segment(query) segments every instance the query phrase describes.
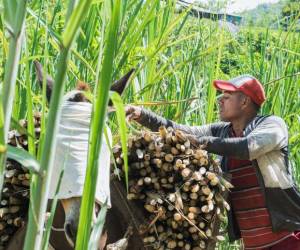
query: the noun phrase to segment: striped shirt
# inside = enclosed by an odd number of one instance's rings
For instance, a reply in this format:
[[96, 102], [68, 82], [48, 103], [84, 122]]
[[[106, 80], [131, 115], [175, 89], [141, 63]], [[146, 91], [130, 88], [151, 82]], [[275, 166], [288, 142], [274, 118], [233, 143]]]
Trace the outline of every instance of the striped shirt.
[[232, 208], [236, 216], [237, 222], [239, 226], [245, 249], [253, 249], [258, 250], [273, 245], [290, 236], [292, 233], [287, 231], [277, 232], [272, 232], [271, 222], [269, 212], [268, 212], [264, 195], [259, 185], [255, 169], [252, 165], [251, 161], [247, 160], [242, 160], [230, 158], [228, 161], [228, 167], [229, 171], [232, 175], [232, 184], [235, 186], [231, 193], [232, 204]]

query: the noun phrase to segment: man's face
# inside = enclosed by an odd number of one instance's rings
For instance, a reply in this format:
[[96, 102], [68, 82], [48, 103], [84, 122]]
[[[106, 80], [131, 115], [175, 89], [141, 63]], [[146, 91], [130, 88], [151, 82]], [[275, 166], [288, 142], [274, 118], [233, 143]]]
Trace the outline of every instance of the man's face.
[[234, 92], [224, 91], [220, 97], [218, 99], [220, 120], [227, 122], [230, 122], [235, 119], [240, 117], [243, 113], [245, 96], [240, 92]]

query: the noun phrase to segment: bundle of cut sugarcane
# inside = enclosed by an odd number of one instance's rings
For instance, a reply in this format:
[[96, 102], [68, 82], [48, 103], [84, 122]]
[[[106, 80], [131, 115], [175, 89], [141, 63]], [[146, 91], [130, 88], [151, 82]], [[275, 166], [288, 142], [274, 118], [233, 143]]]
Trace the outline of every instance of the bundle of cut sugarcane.
[[[209, 243], [224, 239], [221, 235], [214, 235], [217, 220], [224, 220], [224, 211], [230, 207], [222, 195], [225, 191], [232, 187], [230, 183], [222, 177], [219, 165], [209, 154], [198, 145], [193, 145], [183, 132], [169, 128], [161, 127], [158, 133], [143, 131], [141, 135], [130, 138], [128, 142], [129, 176], [129, 188], [128, 199], [133, 200], [144, 208], [145, 217], [150, 219], [140, 232], [143, 236], [145, 247], [152, 249], [207, 249]], [[113, 150], [114, 155], [118, 168], [123, 169], [123, 156], [121, 148], [118, 144]]]
[[[29, 197], [30, 193], [29, 189], [30, 185], [30, 174], [27, 169], [23, 168], [22, 165], [12, 160], [8, 159], [6, 163], [6, 167], [4, 175], [4, 183], [1, 196], [0, 207], [0, 249], [7, 244], [11, 237], [19, 228], [23, 226], [27, 215], [29, 203]], [[19, 122], [20, 126], [18, 130], [10, 130], [8, 137], [8, 144], [16, 147], [20, 147], [26, 150], [28, 149], [27, 130], [27, 123], [24, 119]], [[40, 116], [37, 112], [34, 117], [34, 121], [36, 138], [38, 138], [40, 133]]]

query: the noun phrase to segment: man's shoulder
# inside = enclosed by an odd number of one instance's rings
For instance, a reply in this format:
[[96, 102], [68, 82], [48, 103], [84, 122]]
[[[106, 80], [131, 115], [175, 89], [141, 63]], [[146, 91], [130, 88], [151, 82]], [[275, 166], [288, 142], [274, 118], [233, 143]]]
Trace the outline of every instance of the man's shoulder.
[[260, 131], [270, 131], [268, 132], [275, 131], [284, 131], [284, 133], [287, 133], [287, 127], [284, 121], [281, 117], [273, 115], [257, 115], [254, 120], [248, 124], [245, 134], [247, 135], [251, 133], [255, 130], [256, 131], [255, 133], [259, 132]]
[[269, 115], [267, 116], [261, 116], [264, 118], [262, 122], [266, 124], [268, 123], [277, 124], [281, 126], [286, 127], [286, 124], [284, 120], [282, 120], [284, 119], [280, 117], [275, 115]]
[[285, 122], [281, 117], [274, 115], [268, 115], [270, 116], [266, 116], [264, 120], [257, 126], [258, 128], [260, 127], [265, 130], [273, 131], [275, 133], [280, 134], [284, 134], [286, 137], [288, 134], [288, 128]]

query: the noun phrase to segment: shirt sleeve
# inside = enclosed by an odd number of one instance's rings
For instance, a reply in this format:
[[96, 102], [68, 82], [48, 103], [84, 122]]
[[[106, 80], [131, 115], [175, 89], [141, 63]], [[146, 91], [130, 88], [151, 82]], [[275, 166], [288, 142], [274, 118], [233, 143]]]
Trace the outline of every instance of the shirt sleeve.
[[274, 116], [270, 116], [263, 121], [247, 136], [247, 141], [249, 153], [249, 159], [251, 160], [256, 159], [261, 156], [271, 151], [278, 150], [282, 149], [288, 145], [288, 134], [287, 127], [284, 121], [279, 117]]
[[280, 150], [288, 145], [288, 134], [286, 125], [282, 119], [275, 116], [271, 116], [266, 118], [251, 132], [245, 137], [228, 138], [224, 138], [212, 136], [205, 136], [198, 139], [200, 144], [206, 144], [206, 150], [211, 153], [241, 159], [247, 159], [252, 160], [256, 159], [262, 155], [274, 150]]
[[205, 137], [200, 137], [198, 140], [200, 144], [202, 144], [206, 145], [206, 148], [205, 148], [208, 152], [213, 153], [218, 155], [231, 157], [239, 159], [249, 159], [249, 154], [247, 142], [247, 138], [243, 137], [233, 138], [225, 138], [209, 136], [203, 136]]
[[179, 124], [167, 119], [157, 115], [154, 113], [148, 110], [144, 109], [142, 109], [141, 116], [137, 122], [153, 131], [158, 131], [159, 127], [162, 126], [168, 127], [172, 127], [175, 129], [181, 130], [189, 134], [197, 136], [195, 137], [208, 136], [214, 136], [215, 132], [216, 131], [217, 131], [223, 127], [225, 123], [215, 123], [206, 125], [198, 126], [191, 126]]

